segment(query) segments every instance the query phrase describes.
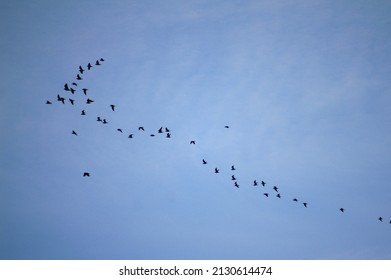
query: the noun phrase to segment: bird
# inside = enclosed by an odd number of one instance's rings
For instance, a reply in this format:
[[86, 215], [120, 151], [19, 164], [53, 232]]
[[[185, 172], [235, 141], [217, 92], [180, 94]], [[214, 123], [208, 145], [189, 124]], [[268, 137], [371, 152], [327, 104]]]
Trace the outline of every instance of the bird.
[[80, 67], [79, 65], [79, 71], [82, 75], [84, 71], [84, 70], [81, 65]]
[[296, 202], [299, 200], [295, 198], [292, 200]]
[[307, 207], [307, 203], [305, 201], [303, 204], [306, 209]]
[[169, 133], [167, 133], [166, 138], [171, 138], [171, 134]]
[[233, 174], [231, 177], [231, 180], [236, 180], [236, 178]]
[[258, 184], [259, 183], [255, 180], [254, 179], [253, 186], [257, 186]]
[[281, 196], [278, 192], [277, 197], [280, 198], [281, 198]]
[[204, 159], [202, 160], [203, 164], [207, 164], [207, 160], [206, 162]]
[[46, 104], [50, 104], [49, 105], [53, 103], [47, 100], [46, 103]]
[[76, 101], [70, 98], [69, 99], [70, 103], [73, 105], [74, 105], [74, 101]]
[[77, 83], [73, 82], [72, 81], [72, 85], [76, 86], [77, 87], [78, 86]]
[[344, 213], [345, 209], [343, 208], [338, 209], [343, 213]]
[[278, 187], [274, 186], [273, 188], [277, 193], [278, 191]]
[[99, 60], [103, 62], [105, 60], [103, 58], [99, 58], [101, 59]]
[[69, 91], [69, 87], [67, 83], [65, 83], [64, 88], [65, 91]]
[[229, 128], [230, 127], [226, 125], [225, 128]]
[[262, 186], [264, 187], [266, 183], [263, 181], [261, 181]]
[[99, 62], [99, 60], [96, 60], [95, 66], [96, 65], [101, 65]]
[[89, 71], [92, 67], [91, 63], [88, 63], [87, 68]]
[[90, 177], [90, 173], [88, 172], [84, 172], [83, 175], [83, 177], [87, 177], [85, 176]]
[[267, 198], [269, 195], [268, 193], [264, 193], [264, 194]]
[[88, 104], [93, 103], [91, 102], [95, 102], [94, 101], [88, 98], [86, 102]]
[[122, 133], [123, 133], [122, 129], [118, 128], [117, 131], [121, 132]]
[[76, 79], [78, 80], [82, 80], [81, 76], [78, 74], [77, 75]]
[[107, 123], [106, 119], [103, 119], [103, 124], [107, 124], [108, 122]]
[[131, 134], [127, 137], [129, 138], [133, 138], [133, 134]]
[[381, 222], [384, 220], [382, 219], [384, 218], [380, 217], [377, 219]]
[[162, 126], [158, 131], [158, 133], [163, 133], [163, 130], [162, 132], [163, 128]]
[[195, 144], [195, 141], [193, 139], [191, 142], [190, 140], [190, 144]]
[[86, 115], [85, 111], [83, 110], [82, 109], [81, 115]]
[[110, 106], [113, 112], [115, 109], [114, 110], [115, 106], [116, 105], [111, 104], [113, 105], [110, 105]]
[[78, 136], [76, 132], [73, 130], [72, 129], [72, 134], [76, 136]]
[[140, 130], [144, 131], [144, 128], [143, 127], [139, 127], [138, 129], [140, 132]]
[[232, 172], [233, 171], [236, 170], [233, 164], [231, 167]]
[[71, 88], [70, 89], [71, 93], [74, 94], [75, 93], [75, 89]]
[[166, 126], [165, 128], [165, 132], [170, 132], [170, 131]]
[[154, 134], [150, 134], [151, 137], [154, 137], [156, 135]]
[[219, 169], [217, 168], [215, 168], [215, 173], [219, 173]]
[[97, 121], [102, 122], [102, 120], [98, 115], [97, 120]]
[[57, 96], [57, 101], [61, 101], [64, 105], [65, 103], [65, 98], [58, 95]]
[[87, 96], [87, 91], [88, 89], [87, 88], [83, 88], [82, 90], [85, 96], [86, 94]]
[[237, 182], [235, 180], [234, 186], [235, 184], [235, 187], [239, 188], [239, 186]]

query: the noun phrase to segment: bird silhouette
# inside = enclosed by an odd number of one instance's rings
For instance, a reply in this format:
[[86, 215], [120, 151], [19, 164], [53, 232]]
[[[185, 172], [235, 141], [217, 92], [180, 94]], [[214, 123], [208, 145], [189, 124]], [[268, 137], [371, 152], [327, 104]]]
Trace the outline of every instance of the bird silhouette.
[[103, 119], [103, 124], [107, 124], [108, 122], [107, 123], [106, 119]]
[[380, 217], [377, 219], [381, 222], [383, 222], [383, 218], [381, 217]]
[[217, 168], [215, 168], [215, 173], [219, 173], [219, 169]]
[[129, 138], [133, 138], [133, 134], [131, 134], [127, 137]]
[[278, 187], [274, 186], [273, 188], [277, 193], [278, 191]]
[[87, 88], [83, 88], [82, 90], [85, 96], [86, 94], [87, 96], [87, 91], [88, 89]]
[[261, 181], [262, 186], [264, 187], [266, 184], [264, 181]]
[[70, 98], [69, 99], [70, 103], [73, 105], [74, 105], [74, 101], [76, 101]]
[[94, 103], [94, 101], [88, 98], [86, 102], [87, 104], [91, 104], [93, 101]]
[[83, 177], [87, 177], [85, 176], [90, 177], [90, 173], [88, 172], [84, 172], [83, 175]]
[[115, 109], [114, 110], [115, 106], [116, 105], [111, 104], [113, 105], [110, 105], [110, 106], [113, 112]]
[[122, 129], [118, 128], [117, 131], [121, 132], [122, 133], [123, 133]]
[[344, 213], [345, 209], [343, 208], [338, 209], [343, 213]]
[[303, 204], [306, 209], [307, 207], [307, 203], [304, 202]]
[[53, 103], [47, 100], [46, 103], [46, 104], [50, 104], [49, 105]]
[[235, 180], [234, 186], [235, 184], [235, 187], [239, 188], [239, 186], [237, 182]]
[[156, 135], [154, 134], [150, 134], [151, 137], [154, 137]]
[[102, 120], [98, 115], [97, 120], [97, 121], [102, 122]]
[[281, 195], [278, 193], [276, 196], [279, 198], [281, 198]]
[[226, 125], [225, 128], [229, 128], [230, 127]]
[[76, 86], [77, 87], [78, 86], [77, 83], [73, 82], [72, 81], [72, 85]]
[[76, 79], [78, 80], [82, 80], [82, 78], [78, 73]]
[[57, 96], [57, 101], [61, 101], [64, 105], [65, 103], [65, 98], [58, 95]]
[[293, 201], [298, 202], [298, 199], [294, 198]]
[[88, 62], [87, 69], [89, 70], [93, 67], [90, 62], [89, 64]]
[[72, 129], [72, 134], [76, 136], [78, 136], [76, 132], [73, 130]]
[[166, 126], [165, 128], [165, 132], [170, 132], [170, 131]]
[[96, 60], [95, 66], [96, 65], [101, 65], [99, 62], [99, 60]]
[[105, 60], [103, 58], [99, 58], [101, 59], [99, 60], [103, 62]]
[[81, 65], [80, 67], [79, 65], [79, 71], [82, 75], [84, 71], [84, 70]]
[[191, 140], [193, 141], [190, 141], [190, 144], [195, 144], [195, 141]]
[[75, 89], [71, 88], [70, 89], [71, 93], [74, 94], [75, 93]]
[[171, 134], [169, 133], [167, 133], [166, 138], [171, 138]]
[[144, 128], [143, 127], [139, 127], [138, 129], [140, 132], [140, 130], [144, 131]]
[[65, 83], [64, 88], [65, 91], [69, 91], [70, 90], [68, 85], [69, 84]]
[[161, 127], [158, 131], [158, 133], [163, 133], [163, 127]]
[[258, 183], [255, 179], [253, 182], [253, 186], [257, 186], [258, 184]]
[[82, 109], [81, 115], [86, 115], [85, 111], [83, 110]]
[[231, 167], [232, 172], [233, 171], [236, 170], [233, 164]]
[[231, 180], [236, 180], [236, 178], [233, 174], [231, 177]]
[[202, 160], [203, 164], [207, 164], [207, 160], [206, 162], [204, 159]]
[[267, 198], [269, 195], [268, 193], [264, 193], [264, 194]]

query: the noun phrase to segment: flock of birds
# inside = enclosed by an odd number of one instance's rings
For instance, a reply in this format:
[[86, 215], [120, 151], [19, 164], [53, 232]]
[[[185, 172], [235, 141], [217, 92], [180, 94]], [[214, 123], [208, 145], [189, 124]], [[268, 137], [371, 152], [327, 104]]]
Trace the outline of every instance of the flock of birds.
[[[85, 68], [79, 66], [76, 76], [76, 80], [69, 84], [67, 83], [64, 84], [64, 91], [71, 94], [70, 97], [64, 97], [57, 93], [57, 102], [64, 104], [69, 102], [73, 107], [76, 103], [76, 99], [72, 97], [78, 92], [79, 87], [78, 85], [79, 81], [83, 80], [83, 74], [95, 67], [101, 66], [105, 60], [102, 58], [96, 60], [95, 64], [88, 63]], [[270, 191], [266, 191], [262, 194], [267, 198], [273, 195], [281, 200], [282, 196], [277, 186], [273, 186]], [[81, 88], [82, 93], [85, 98], [85, 105], [93, 104], [94, 100], [90, 99], [88, 92], [88, 88]], [[155, 133], [160, 134], [165, 135], [166, 138], [171, 138], [171, 132], [169, 128], [165, 127], [161, 127]], [[234, 174], [230, 178], [235, 188], [241, 188]], [[103, 124], [107, 124], [109, 123], [106, 118], [102, 118], [101, 116], [97, 116], [95, 120]], [[260, 185], [256, 179], [252, 181], [252, 186], [256, 187]], [[110, 104], [109, 106], [114, 113], [116, 110], [116, 104]], [[82, 177], [91, 177], [90, 172], [84, 171]], [[267, 183], [261, 179], [260, 184], [266, 190]], [[310, 203], [303, 201], [301, 203], [303, 207], [308, 208]], [[80, 114], [84, 116], [87, 114], [86, 109], [82, 109]], [[215, 167], [213, 172], [216, 174], [220, 173], [219, 168]], [[139, 126], [137, 131], [145, 131], [144, 126]], [[295, 197], [291, 200], [295, 203], [299, 203], [299, 199]], [[337, 210], [345, 214], [345, 208], [341, 207]], [[230, 169], [233, 174], [236, 169], [233, 164]], [[202, 159], [202, 164], [207, 166], [208, 162], [204, 159]], [[191, 140], [189, 145], [195, 145], [197, 141]], [[71, 135], [78, 136], [76, 131], [72, 130]], [[47, 100], [45, 104], [50, 105], [54, 103], [51, 101]], [[121, 128], [115, 129], [120, 133], [124, 133]], [[129, 134], [127, 138], [133, 138], [135, 134]], [[383, 217], [378, 217], [378, 221], [383, 222]], [[155, 138], [156, 134], [151, 132], [150, 136]], [[224, 128], [229, 129], [228, 124]], [[391, 224], [391, 220], [389, 220], [389, 224]]]

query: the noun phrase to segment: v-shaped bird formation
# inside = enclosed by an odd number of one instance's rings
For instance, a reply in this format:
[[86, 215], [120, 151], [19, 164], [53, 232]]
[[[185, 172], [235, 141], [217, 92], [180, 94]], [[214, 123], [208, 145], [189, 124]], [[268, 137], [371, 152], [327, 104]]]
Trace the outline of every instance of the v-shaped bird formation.
[[[75, 107], [87, 105], [91, 106], [96, 101], [90, 98], [90, 93], [88, 88], [79, 88], [78, 84], [83, 82], [85, 73], [91, 71], [94, 67], [99, 67], [104, 64], [105, 60], [101, 58], [92, 63], [90, 62], [83, 67], [81, 64], [78, 68], [78, 72], [75, 76], [75, 81], [65, 83], [63, 89], [65, 92], [71, 94], [69, 97], [65, 97], [61, 94], [57, 94], [56, 99], [58, 103], [64, 105], [68, 104]], [[264, 190], [260, 192], [266, 199], [270, 199], [270, 197], [275, 197], [282, 200], [285, 198], [281, 193], [278, 187], [274, 185], [271, 189], [271, 194], [266, 185], [268, 185], [265, 181], [261, 180], [259, 185], [257, 179], [252, 178], [247, 181], [252, 183], [247, 183], [239, 184], [235, 174], [232, 174], [236, 169], [235, 165], [231, 164], [231, 167], [224, 170], [230, 175], [226, 178], [230, 178], [233, 183], [233, 187], [239, 189], [243, 187], [256, 187]], [[169, 128], [161, 125], [160, 128], [156, 129], [157, 134], [165, 136], [164, 138], [171, 138], [172, 134]], [[301, 201], [296, 197], [292, 198], [287, 198], [287, 200], [302, 206], [300, 207], [309, 208], [311, 205], [306, 201]], [[95, 116], [97, 122], [101, 122], [103, 124], [109, 124], [109, 120], [100, 116]], [[121, 107], [114, 104], [107, 104], [107, 107], [111, 109], [111, 111], [115, 113]], [[79, 111], [81, 116], [86, 116], [88, 113], [88, 106], [85, 106]], [[349, 211], [342, 207], [334, 210], [342, 215]], [[82, 170], [80, 174], [84, 177], [94, 176], [88, 171]], [[219, 167], [212, 167], [216, 176], [221, 176], [221, 172]], [[84, 102], [77, 101], [76, 99], [71, 97], [77, 95], [84, 96]], [[138, 136], [134, 133], [128, 133], [126, 134], [128, 139], [131, 139]], [[203, 166], [208, 165], [208, 161], [204, 158], [199, 160]], [[114, 129], [120, 134], [124, 134], [124, 129], [118, 127]], [[145, 130], [144, 126], [139, 126], [137, 131], [142, 134]], [[191, 146], [196, 144], [196, 140], [192, 139], [188, 142]], [[53, 101], [47, 99], [46, 104], [49, 105], [54, 105]], [[70, 135], [78, 136], [77, 131], [72, 130]], [[380, 216], [376, 218], [380, 222], [384, 221], [384, 217]], [[150, 133], [149, 137], [155, 137], [156, 133]], [[224, 129], [230, 129], [230, 126], [226, 125], [225, 124]], [[389, 224], [391, 224], [391, 219], [389, 219]]]

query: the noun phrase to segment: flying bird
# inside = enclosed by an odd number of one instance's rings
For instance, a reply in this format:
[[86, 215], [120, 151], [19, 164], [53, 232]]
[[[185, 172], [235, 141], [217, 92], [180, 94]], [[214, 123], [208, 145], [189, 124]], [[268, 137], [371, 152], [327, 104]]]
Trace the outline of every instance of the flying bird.
[[92, 67], [91, 62], [90, 64], [89, 62], [87, 66], [87, 67], [89, 71]]
[[163, 128], [162, 126], [158, 131], [158, 133], [163, 133], [163, 130], [162, 132]]
[[140, 132], [140, 130], [144, 131], [144, 128], [143, 127], [139, 127], [138, 129]]
[[76, 86], [77, 87], [78, 86], [77, 83], [73, 82], [72, 81], [72, 85]]
[[114, 110], [115, 106], [116, 105], [111, 104], [113, 105], [110, 105], [110, 106], [113, 112], [115, 109]]
[[281, 198], [281, 196], [278, 192], [277, 197], [280, 198]]
[[226, 125], [225, 128], [229, 128], [230, 127]]
[[264, 187], [266, 183], [263, 181], [261, 181], [262, 186]]
[[99, 60], [103, 62], [105, 60], [103, 58], [99, 58], [101, 59]]
[[65, 91], [69, 91], [70, 90], [68, 85], [69, 84], [65, 83], [64, 88]]
[[203, 164], [207, 164], [207, 160], [206, 162], [204, 159], [202, 160]]
[[343, 213], [344, 213], [345, 209], [343, 208], [338, 209]]
[[231, 180], [236, 180], [236, 178], [233, 174], [231, 177]]
[[72, 134], [76, 136], [77, 136], [77, 133], [73, 130], [72, 129]]
[[299, 200], [295, 198], [292, 200], [296, 202]]
[[95, 66], [96, 65], [101, 65], [99, 62], [99, 60], [96, 60]]
[[382, 219], [384, 218], [380, 217], [377, 219], [381, 222], [384, 220]]
[[78, 74], [77, 75], [76, 79], [78, 80], [82, 80], [81, 76]]
[[150, 134], [151, 137], [154, 137], [156, 135], [154, 134]]
[[103, 119], [103, 124], [107, 124], [108, 122], [107, 123], [106, 119]]
[[171, 138], [171, 134], [169, 133], [167, 133], [166, 137], [169, 138]]
[[264, 194], [267, 198], [269, 195], [268, 193], [264, 193]]
[[277, 193], [278, 191], [278, 187], [274, 186], [273, 188]]
[[82, 109], [81, 115], [86, 115], [85, 111], [83, 110]]
[[51, 104], [53, 103], [47, 100], [46, 103], [47, 104]]
[[90, 177], [90, 173], [88, 172], [84, 172], [83, 177], [87, 177], [85, 176]]
[[233, 171], [236, 170], [233, 164], [231, 167], [232, 172]]
[[74, 105], [74, 101], [76, 101], [70, 98], [69, 99], [70, 103], [73, 105]]
[[88, 98], [86, 102], [87, 104], [91, 104], [93, 101], [94, 103], [94, 101]]
[[84, 71], [84, 70], [81, 65], [80, 67], [79, 65], [79, 71], [82, 75]]
[[193, 141], [190, 141], [190, 144], [195, 144], [195, 141], [191, 140]]
[[65, 103], [65, 98], [63, 97], [59, 97], [61, 96], [57, 95], [57, 101], [61, 101], [64, 105]]
[[98, 115], [97, 120], [97, 121], [102, 122], [102, 120]]
[[170, 131], [166, 126], [165, 128], [165, 132], [170, 132]]
[[304, 202], [303, 204], [306, 209], [307, 207], [307, 203]]
[[122, 129], [118, 128], [117, 131], [121, 132], [122, 133], [123, 133]]
[[70, 89], [71, 93], [74, 94], [75, 93], [75, 89], [71, 88]]
[[127, 137], [129, 138], [133, 138], [133, 134], [131, 134]]
[[253, 186], [257, 186], [258, 184], [259, 183], [255, 180], [254, 179]]
[[239, 186], [235, 180], [235, 185], [234, 183], [235, 187], [239, 188]]
[[219, 173], [219, 169], [217, 168], [215, 168], [215, 173]]
[[86, 94], [87, 96], [87, 91], [88, 89], [87, 88], [83, 88], [82, 90], [85, 96]]

